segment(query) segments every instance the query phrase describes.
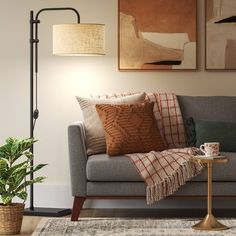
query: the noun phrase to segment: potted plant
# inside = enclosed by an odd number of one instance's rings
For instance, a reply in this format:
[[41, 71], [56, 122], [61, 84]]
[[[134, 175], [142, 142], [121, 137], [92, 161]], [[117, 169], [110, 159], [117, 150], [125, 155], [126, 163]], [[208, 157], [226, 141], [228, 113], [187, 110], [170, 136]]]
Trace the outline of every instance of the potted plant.
[[[9, 137], [4, 145], [0, 147], [0, 234], [19, 234], [21, 229], [22, 220], [25, 202], [27, 198], [27, 192], [26, 187], [34, 183], [38, 183], [43, 181], [46, 177], [38, 177], [32, 180], [28, 180], [27, 176], [45, 166], [45, 164], [40, 164], [35, 166], [31, 166], [31, 161], [33, 158], [33, 154], [29, 150], [32, 144], [38, 140], [33, 139], [35, 138], [20, 139], [13, 138]], [[13, 203], [13, 198], [17, 197], [23, 201], [23, 203]]]

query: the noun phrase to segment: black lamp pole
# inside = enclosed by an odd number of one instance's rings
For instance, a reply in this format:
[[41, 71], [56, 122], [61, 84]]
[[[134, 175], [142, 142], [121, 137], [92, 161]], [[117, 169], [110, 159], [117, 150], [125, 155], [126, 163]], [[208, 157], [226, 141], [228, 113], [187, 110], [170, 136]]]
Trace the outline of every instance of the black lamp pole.
[[[34, 128], [37, 120], [39, 116], [39, 113], [37, 101], [38, 97], [37, 88], [38, 76], [37, 78], [38, 70], [38, 46], [39, 42], [38, 35], [38, 25], [40, 22], [39, 17], [40, 13], [47, 11], [63, 11], [67, 10], [72, 11], [76, 14], [77, 18], [77, 23], [80, 23], [80, 16], [77, 10], [73, 8], [67, 7], [65, 8], [44, 8], [39, 10], [34, 19], [34, 12], [30, 10], [30, 137], [33, 138], [34, 136]], [[30, 207], [25, 210], [25, 215], [44, 216], [55, 216], [55, 217], [67, 215], [71, 213], [71, 209], [51, 208], [39, 208], [34, 207], [34, 186], [33, 183], [30, 187]], [[34, 146], [32, 145], [30, 149], [33, 154], [34, 151]], [[31, 164], [31, 171], [33, 168], [34, 163], [32, 159]], [[30, 175], [30, 179], [33, 180], [33, 171]], [[33, 93], [35, 89], [35, 94]]]

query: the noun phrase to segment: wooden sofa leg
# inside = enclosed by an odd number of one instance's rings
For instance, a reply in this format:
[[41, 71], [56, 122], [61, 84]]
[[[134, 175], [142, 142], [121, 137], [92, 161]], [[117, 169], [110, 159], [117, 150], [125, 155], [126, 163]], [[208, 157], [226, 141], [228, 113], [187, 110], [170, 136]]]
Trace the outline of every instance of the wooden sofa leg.
[[79, 197], [75, 196], [74, 199], [73, 207], [72, 212], [71, 221], [78, 221], [79, 215], [84, 203], [86, 199], [86, 197]]

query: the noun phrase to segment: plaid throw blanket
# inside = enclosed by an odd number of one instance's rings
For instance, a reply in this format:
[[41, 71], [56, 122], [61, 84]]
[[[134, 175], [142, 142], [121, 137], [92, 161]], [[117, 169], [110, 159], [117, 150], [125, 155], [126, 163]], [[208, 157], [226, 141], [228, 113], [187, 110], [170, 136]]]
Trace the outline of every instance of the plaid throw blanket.
[[171, 148], [177, 148], [186, 147], [186, 141], [185, 130], [182, 116], [181, 112], [176, 95], [172, 93], [150, 93], [148, 94], [147, 95], [147, 100], [151, 102], [154, 102], [154, 114], [157, 121], [157, 123], [158, 127], [163, 139], [166, 141], [168, 147]]
[[201, 164], [190, 161], [192, 155], [196, 155], [199, 149], [195, 148], [182, 148], [186, 146], [185, 132], [182, 117], [177, 98], [175, 94], [157, 93], [147, 94], [147, 99], [154, 102], [154, 112], [160, 132], [167, 145], [170, 149], [160, 152], [152, 151], [148, 153], [143, 153], [127, 154], [127, 155], [136, 167], [139, 173], [147, 185], [147, 203], [151, 204], [164, 198], [174, 193], [179, 187], [183, 185], [191, 178], [199, 174], [203, 167]]

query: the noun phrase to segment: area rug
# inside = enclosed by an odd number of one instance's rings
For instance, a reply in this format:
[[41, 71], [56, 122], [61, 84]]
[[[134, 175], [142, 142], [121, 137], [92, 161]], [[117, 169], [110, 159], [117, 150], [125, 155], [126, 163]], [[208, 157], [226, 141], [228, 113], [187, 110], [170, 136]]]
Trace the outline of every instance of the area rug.
[[236, 236], [236, 219], [221, 219], [222, 223], [230, 227], [230, 229], [223, 231], [199, 231], [191, 229], [191, 226], [198, 222], [200, 220], [180, 219], [148, 219], [116, 218], [82, 218], [77, 222], [71, 222], [69, 218], [43, 218], [32, 235], [35, 236], [57, 236], [61, 235], [72, 236], [76, 235], [83, 236], [173, 236], [202, 236], [206, 235], [211, 236]]

